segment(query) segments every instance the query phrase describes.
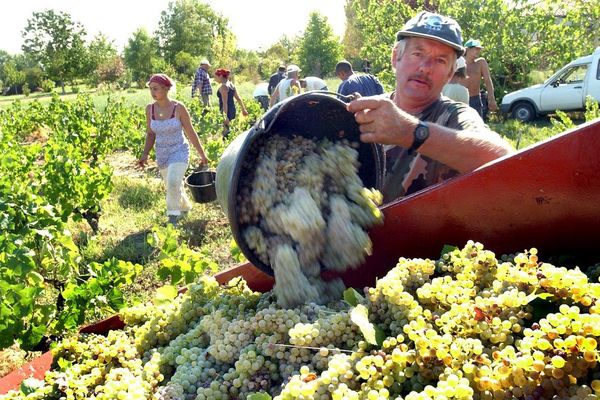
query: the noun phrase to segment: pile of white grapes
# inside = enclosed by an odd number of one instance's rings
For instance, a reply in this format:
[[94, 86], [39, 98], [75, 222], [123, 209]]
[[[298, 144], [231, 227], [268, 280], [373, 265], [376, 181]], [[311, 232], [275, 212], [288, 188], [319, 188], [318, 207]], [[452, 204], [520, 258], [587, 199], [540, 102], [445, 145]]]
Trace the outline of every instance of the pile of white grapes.
[[380, 192], [365, 188], [358, 174], [358, 152], [350, 142], [344, 140], [333, 142], [327, 139], [315, 140], [299, 136], [285, 137], [277, 135], [260, 137], [253, 143], [243, 163], [237, 201], [237, 210], [242, 235], [248, 246], [265, 265], [271, 266], [276, 282], [274, 290], [278, 303], [287, 308], [310, 302], [323, 304], [340, 297], [345, 287], [340, 278], [324, 283], [320, 278], [322, 269], [339, 272], [360, 266], [371, 251], [371, 242], [366, 230], [383, 221], [382, 213], [377, 207], [382, 201]]
[[[499, 259], [479, 243], [470, 242], [463, 248], [447, 252], [439, 260], [403, 259], [371, 288], [365, 288], [363, 297], [346, 292], [348, 303], [339, 299], [326, 305], [307, 304], [288, 309], [279, 306], [271, 293], [254, 293], [238, 277], [222, 287], [212, 278], [205, 277], [171, 303], [158, 306], [149, 305], [128, 309], [122, 315], [127, 325], [124, 330], [110, 332], [106, 337], [91, 334], [75, 336], [58, 343], [54, 350], [54, 369], [47, 373], [43, 386], [25, 396], [24, 392], [12, 392], [2, 399], [233, 399], [435, 399], [600, 399], [600, 371], [598, 343], [600, 332], [600, 283], [592, 283], [580, 269], [567, 269], [539, 261], [536, 249]], [[360, 323], [352, 316], [359, 307], [365, 310], [368, 321]], [[383, 333], [377, 341], [367, 339], [369, 326]]]

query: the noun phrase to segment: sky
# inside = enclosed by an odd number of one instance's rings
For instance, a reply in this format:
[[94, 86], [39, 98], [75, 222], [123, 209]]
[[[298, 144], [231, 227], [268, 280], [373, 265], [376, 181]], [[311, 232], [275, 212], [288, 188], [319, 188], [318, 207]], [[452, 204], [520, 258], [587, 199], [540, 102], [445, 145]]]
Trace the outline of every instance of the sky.
[[[10, 3], [10, 11], [5, 5], [0, 28], [0, 49], [12, 54], [20, 53], [22, 42], [21, 34], [34, 12], [51, 9], [68, 13], [74, 21], [79, 22], [86, 28], [89, 40], [100, 31], [113, 42], [120, 52], [128, 40], [137, 29], [144, 26], [151, 34], [157, 29], [161, 12], [167, 9], [169, 0], [47, 0], [18, 0]], [[205, 0], [213, 9], [229, 19], [229, 27], [237, 37], [238, 47], [250, 50], [265, 50], [280, 39], [284, 34], [291, 36], [301, 33], [307, 25], [309, 13], [315, 10], [327, 17], [335, 35], [343, 36], [345, 27], [344, 0], [302, 0], [291, 3], [281, 0]]]

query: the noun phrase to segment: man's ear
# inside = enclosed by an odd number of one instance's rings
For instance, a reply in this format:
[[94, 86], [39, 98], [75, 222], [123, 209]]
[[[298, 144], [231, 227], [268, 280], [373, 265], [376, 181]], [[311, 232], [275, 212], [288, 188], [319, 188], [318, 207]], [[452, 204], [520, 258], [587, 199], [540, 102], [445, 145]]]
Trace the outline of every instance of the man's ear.
[[400, 42], [398, 42], [393, 46], [391, 56], [390, 62], [391, 61], [392, 70], [395, 72], [396, 68], [396, 63], [398, 55], [398, 43]]

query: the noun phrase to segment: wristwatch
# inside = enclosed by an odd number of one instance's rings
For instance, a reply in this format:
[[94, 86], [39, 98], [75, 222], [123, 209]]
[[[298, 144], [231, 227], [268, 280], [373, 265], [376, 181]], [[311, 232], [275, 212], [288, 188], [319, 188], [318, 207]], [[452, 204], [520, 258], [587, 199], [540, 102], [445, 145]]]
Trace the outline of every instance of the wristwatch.
[[427, 123], [420, 120], [413, 133], [414, 140], [411, 146], [408, 150], [409, 153], [413, 153], [428, 139], [429, 135], [429, 127]]

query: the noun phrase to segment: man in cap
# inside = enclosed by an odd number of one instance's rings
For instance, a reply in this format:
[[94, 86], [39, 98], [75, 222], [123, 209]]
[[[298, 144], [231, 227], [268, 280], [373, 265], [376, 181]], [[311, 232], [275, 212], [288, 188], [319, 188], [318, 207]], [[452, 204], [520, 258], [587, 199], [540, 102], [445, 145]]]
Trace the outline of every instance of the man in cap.
[[483, 79], [487, 92], [488, 107], [490, 111], [497, 111], [498, 107], [494, 95], [494, 88], [488, 64], [484, 57], [479, 57], [483, 47], [480, 41], [475, 39], [470, 39], [465, 43], [466, 53], [465, 58], [467, 66], [467, 78], [464, 83], [469, 92], [469, 105], [477, 110], [480, 116], [484, 117], [482, 101], [480, 94], [480, 90], [481, 80]]
[[276, 72], [270, 76], [269, 80], [268, 89], [268, 94], [271, 95], [279, 83], [285, 76], [286, 68], [284, 65], [280, 65], [278, 68], [277, 72]]
[[286, 78], [279, 82], [279, 83], [273, 92], [271, 96], [270, 103], [270, 107], [279, 102], [287, 98], [300, 93], [301, 91], [301, 85], [299, 81], [299, 74], [301, 70], [297, 65], [291, 64], [286, 68]]
[[203, 59], [200, 63], [200, 65], [196, 72], [194, 80], [192, 87], [192, 94], [191, 92], [192, 99], [195, 95], [195, 91], [199, 89], [201, 99], [205, 107], [210, 106], [210, 96], [212, 93], [212, 88], [210, 82], [210, 78], [208, 72], [210, 65], [209, 61], [207, 59]]
[[441, 96], [441, 90], [454, 74], [456, 59], [464, 54], [460, 27], [456, 21], [444, 16], [428, 12], [422, 12], [407, 22], [397, 34], [397, 41], [392, 53], [392, 61], [395, 68], [396, 83], [395, 90], [390, 99], [382, 96], [360, 98], [349, 103], [348, 110], [354, 113], [360, 128], [362, 141], [379, 143], [387, 145], [386, 176], [382, 190], [385, 203], [463, 173], [471, 171], [497, 158], [513, 152], [513, 148], [496, 133], [489, 129], [475, 110], [466, 105]]

